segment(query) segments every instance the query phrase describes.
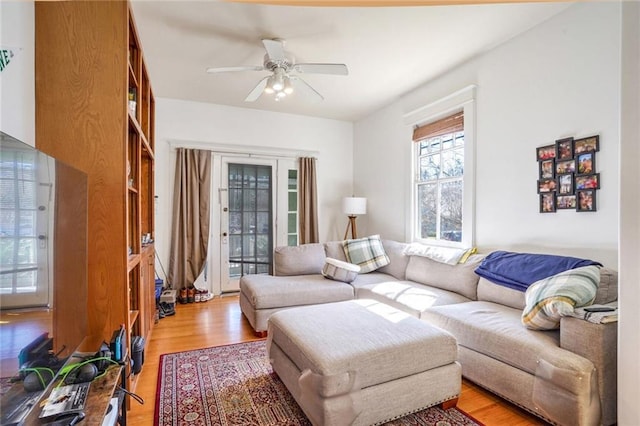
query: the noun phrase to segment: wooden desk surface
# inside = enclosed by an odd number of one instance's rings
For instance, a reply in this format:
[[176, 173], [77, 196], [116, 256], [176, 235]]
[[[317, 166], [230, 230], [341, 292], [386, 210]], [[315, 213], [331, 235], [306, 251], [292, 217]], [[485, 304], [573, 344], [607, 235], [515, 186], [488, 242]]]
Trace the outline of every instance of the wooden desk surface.
[[[93, 425], [101, 426], [102, 422], [114, 393], [116, 386], [121, 384], [121, 372], [124, 367], [115, 365], [108, 368], [105, 375], [99, 378], [94, 379], [91, 383], [87, 400], [84, 409], [85, 417], [81, 424], [84, 426]], [[42, 410], [36, 408], [30, 413], [25, 422], [28, 425], [35, 425], [44, 424], [54, 419], [39, 419], [39, 415]]]

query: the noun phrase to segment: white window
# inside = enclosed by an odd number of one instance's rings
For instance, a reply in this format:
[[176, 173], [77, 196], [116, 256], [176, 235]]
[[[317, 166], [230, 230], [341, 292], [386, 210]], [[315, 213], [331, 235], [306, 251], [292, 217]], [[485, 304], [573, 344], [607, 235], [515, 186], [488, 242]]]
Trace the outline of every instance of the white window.
[[412, 150], [412, 204], [407, 232], [410, 241], [416, 241], [428, 244], [455, 247], [473, 247], [474, 241], [474, 87], [472, 86], [405, 116], [406, 122], [414, 126]]
[[429, 137], [416, 141], [417, 174], [415, 183], [416, 191], [417, 240], [441, 240], [462, 243], [463, 221], [464, 130], [460, 130]]

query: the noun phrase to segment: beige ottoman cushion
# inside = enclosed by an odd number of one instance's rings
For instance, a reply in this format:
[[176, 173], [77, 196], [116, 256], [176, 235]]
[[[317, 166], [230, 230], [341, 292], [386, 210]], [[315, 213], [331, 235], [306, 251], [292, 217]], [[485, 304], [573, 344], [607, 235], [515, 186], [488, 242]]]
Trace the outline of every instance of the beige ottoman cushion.
[[[273, 314], [268, 321], [268, 346], [274, 369], [281, 377], [307, 415], [314, 424], [339, 424], [346, 421], [358, 424], [369, 424], [421, 409], [455, 397], [459, 394], [461, 377], [457, 356], [457, 343], [452, 335], [385, 304], [366, 299], [287, 309]], [[420, 391], [414, 401], [415, 388], [403, 387], [402, 383], [425, 382], [431, 379], [429, 392]], [[397, 390], [384, 408], [376, 407], [390, 388]], [[407, 393], [408, 406], [402, 405], [403, 393]], [[372, 405], [371, 401], [379, 401]]]

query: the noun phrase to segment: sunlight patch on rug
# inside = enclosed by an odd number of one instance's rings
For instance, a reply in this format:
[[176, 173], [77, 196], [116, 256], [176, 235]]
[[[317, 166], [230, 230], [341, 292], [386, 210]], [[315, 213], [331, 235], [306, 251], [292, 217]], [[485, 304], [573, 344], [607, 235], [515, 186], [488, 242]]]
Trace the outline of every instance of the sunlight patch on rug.
[[[284, 385], [273, 371], [268, 359], [265, 340], [256, 341], [162, 355], [160, 361], [154, 423], [158, 426], [178, 425], [263, 426], [271, 425], [306, 426], [311, 424]], [[432, 426], [480, 425], [457, 409], [443, 410], [437, 407], [432, 407], [387, 423], [388, 426], [415, 425]]]

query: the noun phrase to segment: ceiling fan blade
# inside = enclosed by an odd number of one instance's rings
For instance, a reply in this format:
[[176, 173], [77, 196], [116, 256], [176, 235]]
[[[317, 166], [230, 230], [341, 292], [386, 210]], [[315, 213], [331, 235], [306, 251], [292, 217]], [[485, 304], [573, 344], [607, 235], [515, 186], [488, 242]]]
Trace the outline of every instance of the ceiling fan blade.
[[206, 73], [221, 73], [225, 72], [248, 71], [260, 71], [264, 70], [264, 66], [237, 66], [233, 67], [211, 67], [206, 69]]
[[348, 67], [344, 64], [318, 63], [301, 63], [294, 65], [294, 69], [298, 72], [312, 74], [310, 73], [323, 74], [344, 75], [348, 75]]
[[245, 102], [254, 102], [260, 97], [264, 90], [267, 84], [267, 81], [269, 77], [266, 77], [261, 80], [258, 83], [253, 89], [247, 96], [245, 99]]
[[262, 39], [265, 48], [270, 59], [274, 61], [282, 61], [286, 60], [285, 52], [284, 50], [283, 41], [278, 39]]
[[294, 94], [296, 90], [302, 93], [306, 96], [310, 98], [314, 102], [320, 102], [324, 100], [324, 97], [306, 82], [299, 77], [290, 76], [289, 78], [294, 88]]

